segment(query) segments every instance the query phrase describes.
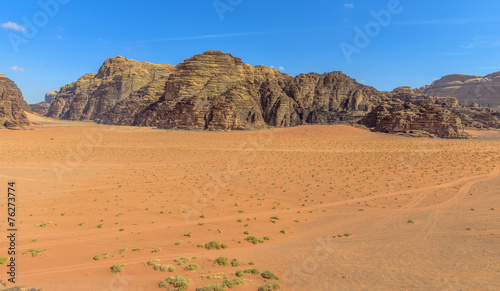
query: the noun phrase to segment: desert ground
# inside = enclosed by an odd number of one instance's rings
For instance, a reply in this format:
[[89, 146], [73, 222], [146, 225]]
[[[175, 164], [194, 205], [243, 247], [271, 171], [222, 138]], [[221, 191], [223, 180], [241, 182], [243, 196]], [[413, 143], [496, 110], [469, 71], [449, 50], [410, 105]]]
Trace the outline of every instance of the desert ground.
[[[263, 285], [278, 282], [284, 290], [500, 290], [500, 132], [469, 131], [475, 138], [468, 140], [453, 140], [405, 137], [373, 132], [342, 125], [324, 126], [317, 125], [244, 132], [173, 131], [144, 128], [97, 125], [93, 123], [60, 121], [29, 115], [36, 124], [24, 131], [0, 131], [0, 181], [6, 194], [8, 181], [16, 181], [19, 228], [17, 246], [18, 273], [16, 285], [45, 290], [160, 290], [159, 282], [170, 276], [182, 275], [191, 282], [188, 290], [236, 278], [237, 270], [258, 269], [259, 273], [269, 270], [280, 279], [265, 279], [259, 274], [238, 272], [245, 284], [232, 288], [236, 290], [256, 290]], [[3, 234], [0, 243], [1, 258], [7, 256], [8, 242]], [[204, 244], [217, 240], [227, 248], [207, 249]], [[1, 227], [4, 233], [7, 228], [7, 214], [2, 209]], [[226, 257], [229, 263], [226, 267], [215, 263], [218, 257]], [[155, 264], [173, 266], [174, 271], [155, 269]], [[122, 266], [120, 272], [113, 274], [112, 265]], [[197, 270], [184, 270], [190, 264], [198, 265]], [[6, 283], [5, 265], [0, 278]], [[7, 208], [6, 198], [0, 204], [3, 209]], [[234, 258], [241, 266], [231, 266]]]

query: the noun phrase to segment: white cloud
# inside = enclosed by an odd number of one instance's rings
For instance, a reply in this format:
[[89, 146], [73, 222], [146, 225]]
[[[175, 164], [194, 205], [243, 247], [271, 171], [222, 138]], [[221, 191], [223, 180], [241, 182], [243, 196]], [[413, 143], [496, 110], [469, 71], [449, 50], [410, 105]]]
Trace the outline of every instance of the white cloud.
[[364, 83], [363, 84], [367, 82], [365, 80], [361, 80], [360, 83]]
[[63, 39], [63, 36], [59, 35], [57, 35], [55, 36], [59, 39]]
[[26, 69], [16, 66], [11, 67], [12, 70], [18, 72], [24, 72], [25, 70]]
[[279, 68], [278, 69], [282, 71], [285, 71], [285, 68], [283, 66], [279, 66]]
[[352, 3], [346, 3], [345, 2], [344, 7], [349, 8], [354, 8], [354, 4]]
[[394, 24], [405, 25], [459, 25], [463, 24], [482, 23], [492, 23], [499, 22], [500, 20], [499, 18], [488, 17], [486, 18], [453, 18], [433, 19], [421, 20], [417, 20], [398, 22], [394, 22]]
[[8, 21], [8, 22], [0, 24], [0, 26], [4, 28], [5, 29], [15, 30], [18, 31], [25, 32], [26, 30], [23, 26], [14, 22]]
[[272, 65], [269, 67], [274, 69], [275, 67]]
[[494, 36], [475, 36], [472, 41], [461, 46], [461, 48], [466, 49], [488, 48], [500, 47], [500, 37]]

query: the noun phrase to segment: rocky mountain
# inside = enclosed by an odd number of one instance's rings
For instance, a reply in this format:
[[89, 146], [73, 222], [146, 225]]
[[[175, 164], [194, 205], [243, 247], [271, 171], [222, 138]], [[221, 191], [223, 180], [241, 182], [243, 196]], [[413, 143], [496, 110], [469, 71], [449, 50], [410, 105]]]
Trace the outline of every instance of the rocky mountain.
[[49, 104], [51, 104], [55, 98], [56, 96], [59, 92], [59, 90], [53, 90], [53, 91], [46, 93], [45, 98], [45, 102]]
[[456, 97], [460, 103], [475, 103], [483, 106], [487, 106], [500, 111], [500, 71], [483, 77], [479, 76], [456, 74], [445, 76], [429, 85], [413, 89], [410, 87], [405, 86], [396, 88], [394, 91], [421, 94], [425, 94], [433, 96], [448, 97]]
[[[73, 120], [92, 120], [99, 121], [103, 118], [103, 114], [112, 109], [117, 103], [126, 99], [138, 91], [145, 92], [150, 88], [164, 83], [165, 79], [173, 70], [175, 66], [169, 65], [161, 65], [135, 61], [119, 56], [106, 60], [99, 70], [97, 74], [86, 74], [73, 83], [63, 86], [55, 96], [46, 116], [57, 118]], [[146, 95], [152, 97], [158, 94]]]
[[30, 104], [30, 106], [33, 112], [41, 115], [45, 115], [47, 114], [50, 107], [50, 104], [44, 101], [34, 104]]
[[[48, 110], [47, 116], [73, 120], [93, 120], [100, 123], [120, 125], [151, 126], [171, 129], [236, 130], [294, 126], [305, 124], [330, 124], [342, 122], [357, 122], [373, 110], [396, 99], [409, 104], [404, 111], [409, 128], [426, 128], [442, 137], [461, 137], [460, 123], [454, 123], [454, 118], [462, 119], [467, 126], [482, 127], [500, 127], [494, 115], [496, 111], [487, 112], [484, 107], [464, 107], [454, 98], [439, 98], [415, 93], [381, 92], [371, 87], [363, 85], [340, 72], [301, 74], [295, 77], [265, 66], [253, 66], [232, 55], [218, 51], [208, 51], [187, 59], [176, 66], [154, 64], [117, 57], [106, 60], [96, 74], [86, 74], [76, 81], [61, 88]], [[411, 114], [430, 118], [427, 123], [424, 118], [409, 118]], [[444, 121], [439, 119], [439, 114], [447, 115]], [[392, 126], [392, 131], [404, 127]], [[386, 111], [397, 110], [386, 107]], [[441, 112], [437, 107], [445, 109]], [[446, 128], [438, 131], [438, 127]]]
[[194, 56], [177, 65], [175, 72], [167, 79], [164, 96], [152, 104], [137, 116], [134, 125], [156, 126], [162, 128], [195, 129], [222, 129], [226, 130], [260, 128], [271, 126], [285, 127], [309, 123], [324, 124], [355, 119], [358, 116], [362, 116], [381, 101], [381, 94], [373, 88], [362, 85], [340, 72], [333, 72], [320, 75], [315, 73], [303, 74], [294, 77], [265, 66], [253, 66], [243, 63], [240, 59], [219, 51], [208, 51], [202, 54]]
[[[0, 73], [0, 128], [17, 129], [21, 128], [30, 124], [25, 113], [25, 107], [29, 106], [24, 100], [21, 92], [14, 82], [9, 79], [4, 75]], [[28, 111], [31, 112], [31, 109]]]
[[365, 116], [360, 123], [373, 127], [377, 130], [390, 133], [403, 133], [418, 136], [431, 136], [435, 135], [444, 138], [468, 138], [469, 136], [464, 130], [461, 120], [457, 115], [439, 105], [433, 104], [427, 104], [419, 106], [412, 103], [396, 99], [383, 103]]

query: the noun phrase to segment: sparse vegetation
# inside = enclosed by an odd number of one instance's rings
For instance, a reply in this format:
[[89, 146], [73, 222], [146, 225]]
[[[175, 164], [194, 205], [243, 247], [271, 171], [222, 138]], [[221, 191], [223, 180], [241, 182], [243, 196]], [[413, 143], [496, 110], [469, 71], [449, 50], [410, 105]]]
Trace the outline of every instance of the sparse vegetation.
[[274, 273], [269, 270], [267, 270], [265, 271], [260, 275], [264, 278], [267, 279], [274, 279], [279, 280], [279, 278], [273, 274]]
[[227, 266], [228, 264], [228, 259], [225, 257], [221, 257], [217, 258], [214, 262], [214, 263], [219, 265], [222, 266]]
[[184, 291], [188, 289], [191, 282], [191, 280], [189, 279], [185, 279], [183, 276], [179, 275], [177, 276], [171, 276], [160, 282], [159, 283], [159, 287], [162, 288], [166, 288], [171, 287], [169, 288], [174, 288], [169, 290], [179, 291]]

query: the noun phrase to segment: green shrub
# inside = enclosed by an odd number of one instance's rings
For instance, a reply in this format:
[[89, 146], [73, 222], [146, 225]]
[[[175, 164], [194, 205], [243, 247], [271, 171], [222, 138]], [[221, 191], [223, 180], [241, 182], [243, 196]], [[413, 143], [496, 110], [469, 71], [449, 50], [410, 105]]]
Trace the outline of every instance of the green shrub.
[[187, 290], [191, 281], [190, 279], [186, 279], [182, 277], [184, 276], [179, 275], [177, 276], [171, 276], [160, 282], [159, 283], [159, 287], [161, 288], [174, 287], [173, 291], [183, 291]]
[[92, 258], [95, 260], [100, 260], [101, 259], [101, 255], [97, 255]]
[[162, 251], [162, 249], [161, 248], [157, 248], [153, 250], [150, 252], [157, 253]]
[[281, 288], [280, 284], [276, 282], [274, 283], [269, 283], [258, 288], [258, 291], [268, 291], [277, 290]]
[[345, 237], [349, 237], [353, 234], [347, 233], [345, 233], [344, 235]]
[[258, 244], [259, 243], [259, 239], [257, 237], [253, 236], [247, 236], [249, 237], [245, 238], [245, 240], [254, 244]]
[[0, 258], [0, 265], [4, 265], [9, 259], [9, 257], [4, 257]]
[[206, 286], [197, 288], [196, 291], [224, 291], [225, 289], [225, 287], [219, 284], [211, 284]]
[[111, 272], [115, 274], [119, 273], [120, 271], [121, 273], [122, 267], [125, 265], [116, 264], [111, 267]]
[[175, 245], [181, 245], [182, 244], [182, 240], [180, 240], [176, 242]]
[[259, 270], [257, 269], [247, 269], [242, 272], [246, 273], [250, 273], [254, 275], [259, 275], [261, 274]]
[[197, 270], [199, 267], [199, 265], [195, 264], [191, 264], [187, 266], [183, 269], [188, 270]]
[[228, 259], [225, 257], [221, 257], [217, 258], [214, 262], [216, 264], [223, 266], [227, 266], [228, 264]]
[[157, 259], [151, 259], [148, 263], [149, 266], [154, 266], [161, 260]]
[[244, 272], [240, 270], [236, 271], [235, 275], [238, 277], [243, 277], [244, 276]]
[[242, 280], [238, 278], [235, 278], [231, 280], [225, 280], [222, 284], [222, 286], [232, 289], [233, 287], [245, 284], [245, 281]]
[[234, 267], [240, 266], [241, 264], [237, 259], [233, 259], [231, 262], [231, 265]]
[[224, 249], [228, 248], [228, 245], [226, 243], [222, 243], [221, 246], [222, 249]]
[[260, 275], [264, 278], [267, 279], [274, 279], [279, 280], [279, 278], [273, 274], [270, 270], [267, 270], [265, 271]]
[[408, 220], [407, 223], [415, 224], [413, 223], [416, 223], [412, 220]]
[[215, 249], [221, 250], [219, 249], [221, 249], [221, 245], [219, 241], [212, 241], [210, 242], [205, 244], [205, 248], [210, 250]]

